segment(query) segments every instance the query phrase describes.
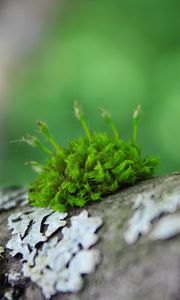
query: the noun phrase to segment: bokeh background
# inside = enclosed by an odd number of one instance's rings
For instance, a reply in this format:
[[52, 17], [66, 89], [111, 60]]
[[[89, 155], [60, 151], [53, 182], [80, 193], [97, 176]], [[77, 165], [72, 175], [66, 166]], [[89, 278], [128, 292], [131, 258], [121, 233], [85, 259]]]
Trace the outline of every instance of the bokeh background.
[[144, 154], [154, 154], [160, 156], [162, 162], [156, 174], [160, 175], [180, 170], [180, 162], [179, 158], [180, 148], [179, 128], [180, 124], [180, 0], [154, 0], [149, 1], [139, 0], [114, 1], [104, 0], [69, 0], [63, 1], [49, 0], [0, 0], [0, 185], [26, 184], [34, 178], [34, 173], [23, 163], [28, 160], [44, 160], [42, 153], [23, 144], [10, 142], [19, 139], [27, 133], [34, 133], [36, 120], [45, 120], [61, 146], [66, 146], [69, 140], [84, 133], [73, 114], [72, 106], [74, 99], [78, 99], [84, 108], [90, 127], [94, 130], [106, 130], [106, 126], [98, 113], [98, 106], [106, 108], [113, 116], [122, 137], [126, 139], [131, 138], [132, 126], [132, 114], [137, 104], [141, 103], [143, 108], [143, 115], [140, 126], [138, 140]]

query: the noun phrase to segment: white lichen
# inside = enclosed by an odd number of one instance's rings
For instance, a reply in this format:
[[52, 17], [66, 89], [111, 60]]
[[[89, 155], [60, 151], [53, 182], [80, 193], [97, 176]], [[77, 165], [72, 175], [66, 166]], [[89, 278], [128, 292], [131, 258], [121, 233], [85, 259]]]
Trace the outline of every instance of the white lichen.
[[19, 280], [21, 277], [21, 273], [17, 272], [11, 272], [7, 274], [8, 282], [10, 284], [12, 285], [10, 286], [14, 286], [14, 285], [18, 280], [19, 282]]
[[[98, 236], [95, 232], [102, 224], [102, 220], [98, 217], [88, 217], [87, 211], [81, 212], [78, 216], [74, 216], [70, 219], [71, 223], [71, 227], [65, 227], [66, 223], [65, 219], [67, 215], [46, 209], [37, 208], [35, 209], [23, 214], [14, 214], [9, 219], [9, 226], [13, 231], [12, 239], [8, 242], [7, 247], [12, 250], [11, 255], [13, 256], [18, 253], [22, 253], [23, 267], [22, 271], [25, 277], [29, 277], [34, 282], [41, 288], [46, 298], [49, 298], [58, 292], [75, 292], [80, 290], [83, 285], [83, 281], [82, 274], [88, 274], [94, 272], [96, 266], [100, 261], [100, 251], [95, 249], [90, 249], [98, 240]], [[61, 232], [62, 238], [59, 237], [57, 233], [53, 238], [51, 235], [61, 227], [64, 227]], [[39, 242], [43, 243], [42, 247], [37, 247]]]
[[64, 218], [67, 217], [67, 213], [52, 212], [54, 213], [48, 216], [46, 221], [43, 223], [46, 225], [48, 225], [48, 227], [45, 233], [46, 238], [47, 237], [49, 237], [58, 229], [56, 228], [64, 227], [66, 224], [66, 220], [65, 222]]
[[20, 206], [27, 204], [28, 200], [28, 196], [27, 189], [23, 188], [13, 188], [9, 189], [5, 188], [1, 188], [0, 191], [0, 211], [4, 210], [8, 210], [9, 209], [17, 206], [18, 205], [22, 205]]
[[[32, 263], [36, 254], [36, 250], [35, 246], [40, 242], [43, 242], [47, 240], [49, 236], [49, 233], [53, 234], [57, 229], [66, 225], [66, 221], [64, 220], [67, 216], [67, 213], [58, 213], [59, 217], [57, 219], [57, 213], [52, 211], [51, 209], [45, 208], [33, 208], [23, 213], [15, 213], [11, 215], [8, 220], [8, 226], [12, 231], [12, 237], [9, 241], [6, 246], [7, 248], [12, 250], [11, 252], [11, 256], [14, 256], [21, 252], [24, 260], [27, 260]], [[41, 230], [43, 226], [48, 227], [43, 231]], [[53, 216], [55, 216], [54, 221]]]
[[136, 211], [130, 220], [128, 225], [128, 229], [124, 236], [125, 240], [128, 244], [132, 244], [138, 239], [140, 235], [145, 235], [149, 233], [152, 227], [152, 223], [160, 217], [165, 214], [174, 213], [180, 206], [180, 190], [176, 190], [169, 194], [160, 195], [162, 196], [156, 195], [153, 191], [139, 194], [135, 199], [133, 209]]
[[174, 214], [172, 215], [166, 216], [160, 220], [157, 224], [155, 228], [151, 233], [150, 238], [154, 240], [159, 240], [168, 239], [173, 237], [180, 233], [180, 214]]
[[13, 300], [13, 290], [12, 289], [10, 290], [5, 292], [4, 297], [6, 300]]
[[19, 234], [14, 234], [7, 244], [6, 247], [7, 248], [12, 250], [11, 252], [11, 256], [14, 256], [18, 254], [19, 253], [21, 253], [22, 254], [24, 259], [28, 259], [29, 255], [30, 255], [30, 251], [28, 247], [28, 245], [24, 244]]

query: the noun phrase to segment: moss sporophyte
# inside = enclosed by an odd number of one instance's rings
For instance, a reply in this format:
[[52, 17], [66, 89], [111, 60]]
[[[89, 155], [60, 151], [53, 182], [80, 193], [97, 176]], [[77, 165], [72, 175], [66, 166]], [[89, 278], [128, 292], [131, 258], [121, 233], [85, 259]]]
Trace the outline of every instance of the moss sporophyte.
[[39, 131], [45, 138], [47, 142], [51, 145], [52, 149], [45, 145], [36, 137], [29, 135], [21, 140], [34, 147], [37, 147], [46, 152], [48, 157], [43, 165], [33, 161], [28, 162], [38, 174], [37, 178], [29, 187], [29, 201], [31, 205], [41, 207], [49, 207], [55, 210], [63, 212], [74, 206], [82, 207], [91, 202], [103, 200], [103, 197], [113, 193], [124, 187], [132, 185], [138, 182], [153, 176], [155, 167], [159, 164], [159, 158], [152, 156], [142, 156], [141, 151], [136, 142], [137, 138], [138, 125], [141, 114], [141, 108], [139, 105], [133, 115], [133, 131], [132, 138], [128, 141], [124, 141], [119, 135], [119, 133], [109, 113], [100, 108], [101, 115], [111, 128], [113, 135], [111, 136], [104, 132], [91, 132], [88, 126], [83, 112], [78, 102], [75, 100], [74, 107], [75, 115], [82, 125], [86, 134], [86, 136], [70, 142], [67, 148], [60, 147], [54, 139], [50, 132], [46, 123], [42, 122], [38, 122]]

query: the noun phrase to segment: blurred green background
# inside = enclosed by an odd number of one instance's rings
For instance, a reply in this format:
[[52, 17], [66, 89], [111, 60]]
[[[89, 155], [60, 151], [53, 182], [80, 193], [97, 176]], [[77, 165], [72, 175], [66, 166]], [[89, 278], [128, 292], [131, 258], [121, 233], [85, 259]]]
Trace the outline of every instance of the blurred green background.
[[19, 139], [27, 133], [34, 133], [36, 120], [43, 120], [47, 122], [52, 132], [60, 144], [66, 146], [69, 140], [77, 137], [83, 133], [80, 125], [73, 115], [72, 105], [74, 99], [78, 99], [84, 108], [90, 127], [94, 130], [106, 130], [106, 125], [97, 112], [99, 106], [106, 108], [112, 115], [123, 138], [127, 139], [131, 136], [132, 126], [132, 114], [137, 104], [141, 103], [143, 108], [143, 116], [140, 124], [138, 140], [144, 154], [154, 154], [160, 156], [162, 162], [156, 174], [165, 174], [180, 170], [179, 154], [180, 150], [179, 128], [180, 122], [180, 1], [155, 0], [147, 1], [142, 0], [132, 1], [111, 1], [103, 0], [79, 1], [75, 0], [64, 3], [63, 8], [57, 5], [54, 16], [46, 25], [37, 45], [32, 52], [15, 67], [8, 80], [8, 92], [6, 96], [6, 105], [2, 105], [3, 115], [3, 136], [1, 145], [0, 168], [0, 184], [4, 185], [15, 184], [27, 184], [36, 175], [23, 163], [28, 160], [43, 160], [44, 157], [40, 151], [18, 143], [8, 143], [10, 141]]

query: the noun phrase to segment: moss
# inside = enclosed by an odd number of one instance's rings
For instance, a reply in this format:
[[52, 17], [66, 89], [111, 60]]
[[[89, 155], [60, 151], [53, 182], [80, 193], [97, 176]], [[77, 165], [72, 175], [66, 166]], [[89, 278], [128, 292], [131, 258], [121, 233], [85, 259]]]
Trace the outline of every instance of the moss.
[[38, 122], [38, 127], [40, 132], [52, 146], [52, 150], [44, 144], [36, 137], [29, 135], [21, 140], [32, 146], [37, 146], [48, 154], [48, 158], [43, 165], [36, 162], [28, 162], [39, 174], [36, 180], [29, 187], [29, 201], [31, 205], [42, 207], [50, 207], [55, 210], [62, 211], [67, 211], [70, 207], [77, 206], [82, 207], [91, 202], [102, 200], [104, 196], [111, 194], [124, 187], [132, 185], [142, 180], [147, 179], [153, 176], [155, 168], [160, 160], [156, 157], [146, 156], [141, 156], [141, 151], [136, 142], [137, 136], [138, 125], [141, 113], [141, 109], [140, 105], [133, 114], [133, 137], [128, 141], [122, 140], [110, 115], [103, 109], [100, 110], [102, 117], [105, 119], [112, 130], [113, 137], [104, 132], [102, 133], [96, 132], [92, 133], [88, 126], [81, 108], [78, 102], [75, 102], [74, 107], [75, 115], [80, 121], [86, 133], [86, 137], [80, 137], [79, 139], [71, 141], [66, 149], [59, 146], [54, 139], [51, 134], [46, 123], [42, 122]]

